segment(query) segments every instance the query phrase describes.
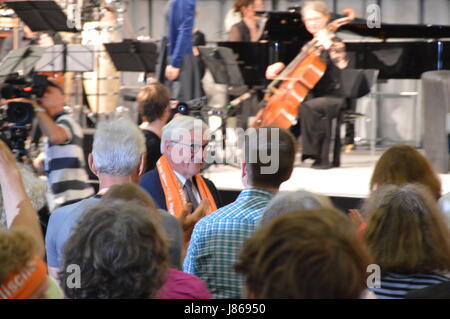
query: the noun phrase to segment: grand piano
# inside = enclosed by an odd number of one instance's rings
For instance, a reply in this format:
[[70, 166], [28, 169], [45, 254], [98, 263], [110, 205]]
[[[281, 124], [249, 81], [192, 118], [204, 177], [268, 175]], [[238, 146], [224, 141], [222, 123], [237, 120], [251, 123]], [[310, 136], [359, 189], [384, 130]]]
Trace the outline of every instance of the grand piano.
[[[346, 44], [348, 55], [350, 62], [349, 67], [360, 69], [379, 69], [378, 79], [419, 79], [422, 73], [432, 70], [450, 69], [450, 26], [430, 25], [381, 24], [381, 28], [369, 28], [364, 19], [357, 19], [351, 23], [340, 28], [341, 36]], [[296, 56], [302, 46], [311, 39], [311, 35], [307, 32], [298, 12], [292, 11], [285, 12], [265, 12], [261, 13], [267, 20], [262, 38], [264, 42], [253, 43], [249, 42], [219, 42], [218, 45], [231, 48], [235, 52], [245, 83], [251, 86], [265, 86], [267, 82], [264, 77], [266, 67], [274, 62], [281, 61], [288, 63]], [[357, 40], [345, 40], [356, 36]], [[347, 37], [344, 32], [352, 36]], [[336, 15], [332, 19], [340, 16]]]

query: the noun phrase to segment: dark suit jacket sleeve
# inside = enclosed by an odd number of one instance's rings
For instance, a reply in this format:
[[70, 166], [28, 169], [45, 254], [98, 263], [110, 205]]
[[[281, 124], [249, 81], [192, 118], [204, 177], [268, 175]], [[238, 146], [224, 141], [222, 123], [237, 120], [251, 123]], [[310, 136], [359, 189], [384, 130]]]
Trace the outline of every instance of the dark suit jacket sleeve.
[[159, 176], [157, 169], [153, 169], [142, 176], [140, 183], [140, 185], [153, 199], [158, 208], [165, 210], [167, 210], [167, 208], [165, 196]]
[[202, 177], [204, 180], [211, 193], [214, 198], [217, 208], [223, 207], [222, 206], [222, 202], [220, 196], [220, 195], [213, 182], [210, 180], [202, 176]]

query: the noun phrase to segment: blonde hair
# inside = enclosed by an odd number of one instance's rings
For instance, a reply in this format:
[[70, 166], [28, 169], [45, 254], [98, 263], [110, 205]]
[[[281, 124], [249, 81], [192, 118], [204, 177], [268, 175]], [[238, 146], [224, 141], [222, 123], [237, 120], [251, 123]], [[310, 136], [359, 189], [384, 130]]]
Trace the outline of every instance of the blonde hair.
[[322, 1], [305, 1], [302, 6], [301, 10], [301, 14], [302, 16], [304, 15], [306, 11], [311, 10], [318, 12], [326, 16], [329, 16], [329, 12], [328, 7], [326, 3]]
[[35, 249], [32, 237], [23, 229], [19, 228], [15, 228], [7, 231], [0, 232], [0, 283], [4, 281], [11, 272], [18, 272], [26, 266], [26, 265], [33, 257]]

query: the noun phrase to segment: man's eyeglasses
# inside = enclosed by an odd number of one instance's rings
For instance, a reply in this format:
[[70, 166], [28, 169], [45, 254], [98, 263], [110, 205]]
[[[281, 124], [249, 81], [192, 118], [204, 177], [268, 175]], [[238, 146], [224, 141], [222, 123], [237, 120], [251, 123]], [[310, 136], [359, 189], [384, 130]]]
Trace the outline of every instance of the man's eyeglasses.
[[209, 148], [209, 144], [208, 142], [202, 145], [196, 144], [187, 144], [176, 141], [170, 141], [173, 143], [185, 146], [190, 148], [191, 153], [196, 153], [200, 151], [200, 150], [203, 152], [207, 151]]

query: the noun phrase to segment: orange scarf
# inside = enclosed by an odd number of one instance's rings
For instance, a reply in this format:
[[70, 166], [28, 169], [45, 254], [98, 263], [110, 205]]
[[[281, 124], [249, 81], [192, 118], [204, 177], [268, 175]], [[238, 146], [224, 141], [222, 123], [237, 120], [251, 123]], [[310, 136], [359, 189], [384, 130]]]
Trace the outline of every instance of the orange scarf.
[[[182, 186], [172, 170], [166, 157], [162, 155], [156, 164], [165, 196], [167, 208], [168, 212], [176, 217], [182, 216], [181, 215], [183, 208], [187, 203], [187, 199]], [[205, 198], [209, 201], [209, 210], [208, 214], [216, 210], [216, 203], [209, 189], [200, 174], [194, 176], [202, 201]]]
[[40, 285], [47, 276], [47, 267], [45, 263], [39, 257], [35, 257], [26, 265], [25, 269], [24, 269], [17, 273], [12, 273], [1, 283], [0, 288], [0, 299], [27, 299]]

